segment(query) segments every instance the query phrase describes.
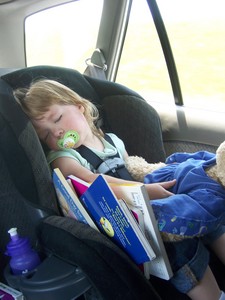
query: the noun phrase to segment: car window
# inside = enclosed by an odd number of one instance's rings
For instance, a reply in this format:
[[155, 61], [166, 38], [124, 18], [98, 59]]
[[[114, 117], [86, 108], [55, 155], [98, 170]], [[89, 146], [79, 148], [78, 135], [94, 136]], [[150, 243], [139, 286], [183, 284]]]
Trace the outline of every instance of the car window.
[[99, 27], [102, 12], [103, 0], [84, 0], [80, 1], [76, 1], [58, 6], [39, 12], [28, 17], [25, 22], [25, 30], [26, 52], [27, 66], [48, 64], [49, 65], [55, 65], [77, 69], [78, 71], [83, 72], [86, 67], [85, 60], [90, 58], [95, 48]]
[[[217, 110], [225, 110], [225, 79], [224, 75], [225, 65], [224, 55], [225, 49], [225, 42], [224, 38], [225, 33], [224, 0], [217, 0], [213, 1], [207, 0], [157, 0], [158, 5], [168, 34], [176, 65], [183, 96], [184, 105], [193, 107]], [[116, 81], [126, 84], [140, 93], [147, 99], [163, 102], [167, 102], [174, 101], [171, 87], [166, 65], [151, 15], [146, 0], [133, 0], [133, 5], [119, 68]]]
[[120, 62], [116, 79], [116, 81], [126, 85], [140, 93], [146, 100], [165, 101], [174, 102], [172, 90], [166, 64], [161, 46], [155, 26], [146, 0], [133, 0], [128, 26]]

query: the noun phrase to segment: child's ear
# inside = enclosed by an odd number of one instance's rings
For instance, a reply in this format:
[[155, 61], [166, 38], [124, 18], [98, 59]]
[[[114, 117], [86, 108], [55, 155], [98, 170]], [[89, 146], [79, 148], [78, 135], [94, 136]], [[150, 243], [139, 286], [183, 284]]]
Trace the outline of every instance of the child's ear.
[[83, 105], [79, 104], [78, 107], [81, 113], [84, 113], [85, 111], [85, 109]]

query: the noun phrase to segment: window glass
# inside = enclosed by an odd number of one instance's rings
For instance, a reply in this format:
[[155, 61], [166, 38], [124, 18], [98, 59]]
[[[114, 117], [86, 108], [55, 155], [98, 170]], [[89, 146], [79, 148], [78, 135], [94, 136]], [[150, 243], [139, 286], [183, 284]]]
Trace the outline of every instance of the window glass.
[[[157, 0], [157, 2], [163, 18], [174, 56], [183, 95], [184, 105], [193, 107], [217, 110], [225, 110], [225, 75], [224, 77], [225, 63], [224, 57], [225, 49], [225, 22], [224, 13], [225, 5], [224, 0], [217, 0], [213, 1], [209, 0]], [[159, 101], [174, 101], [171, 86], [159, 40], [148, 8], [146, 0], [133, 0], [133, 6], [128, 27], [128, 31], [121, 60], [117, 80], [135, 89], [147, 99]]]
[[224, 77], [225, 63], [224, 57], [225, 49], [225, 13], [225, 4], [224, 0], [181, 0], [158, 0], [158, 5], [165, 23], [173, 51], [179, 76], [185, 105], [194, 107], [225, 111], [225, 75]]
[[80, 1], [76, 1], [65, 4], [42, 11], [28, 17], [25, 23], [26, 47], [27, 66], [47, 64], [50, 65], [55, 65], [77, 69], [78, 71], [83, 72], [86, 67], [85, 60], [90, 57], [95, 49], [103, 5], [103, 0], [84, 0]]
[[146, 0], [133, 0], [132, 8], [127, 31], [119, 67], [118, 70], [116, 81], [129, 87], [140, 93], [146, 100], [165, 101], [174, 101], [172, 90], [166, 64], [161, 46], [149, 8]]

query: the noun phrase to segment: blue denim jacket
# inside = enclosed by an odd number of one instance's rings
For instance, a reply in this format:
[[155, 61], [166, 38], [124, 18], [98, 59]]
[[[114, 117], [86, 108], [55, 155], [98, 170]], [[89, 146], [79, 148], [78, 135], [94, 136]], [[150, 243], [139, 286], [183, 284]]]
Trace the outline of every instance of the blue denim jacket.
[[212, 153], [204, 151], [200, 151], [192, 154], [184, 153], [176, 153], [167, 158], [166, 162], [168, 165], [147, 175], [144, 182], [149, 183], [161, 182], [176, 179], [176, 184], [171, 190], [174, 195], [164, 199], [151, 200], [151, 204], [155, 213], [160, 231], [192, 237], [195, 236], [202, 236], [216, 230], [221, 224], [225, 224], [225, 189], [218, 183], [206, 174], [205, 169], [216, 164], [216, 156]]

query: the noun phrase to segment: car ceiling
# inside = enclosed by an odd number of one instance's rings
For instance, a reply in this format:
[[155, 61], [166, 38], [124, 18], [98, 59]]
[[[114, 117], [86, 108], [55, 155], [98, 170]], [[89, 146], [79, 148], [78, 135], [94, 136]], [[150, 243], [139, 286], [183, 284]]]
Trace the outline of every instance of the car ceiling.
[[5, 15], [12, 14], [17, 13], [17, 14], [21, 11], [25, 12], [29, 14], [29, 12], [31, 13], [34, 11], [42, 10], [42, 9], [64, 3], [68, 2], [72, 2], [72, 0], [71, 1], [65, 0], [19, 0], [0, 0], [0, 17], [7, 16]]

